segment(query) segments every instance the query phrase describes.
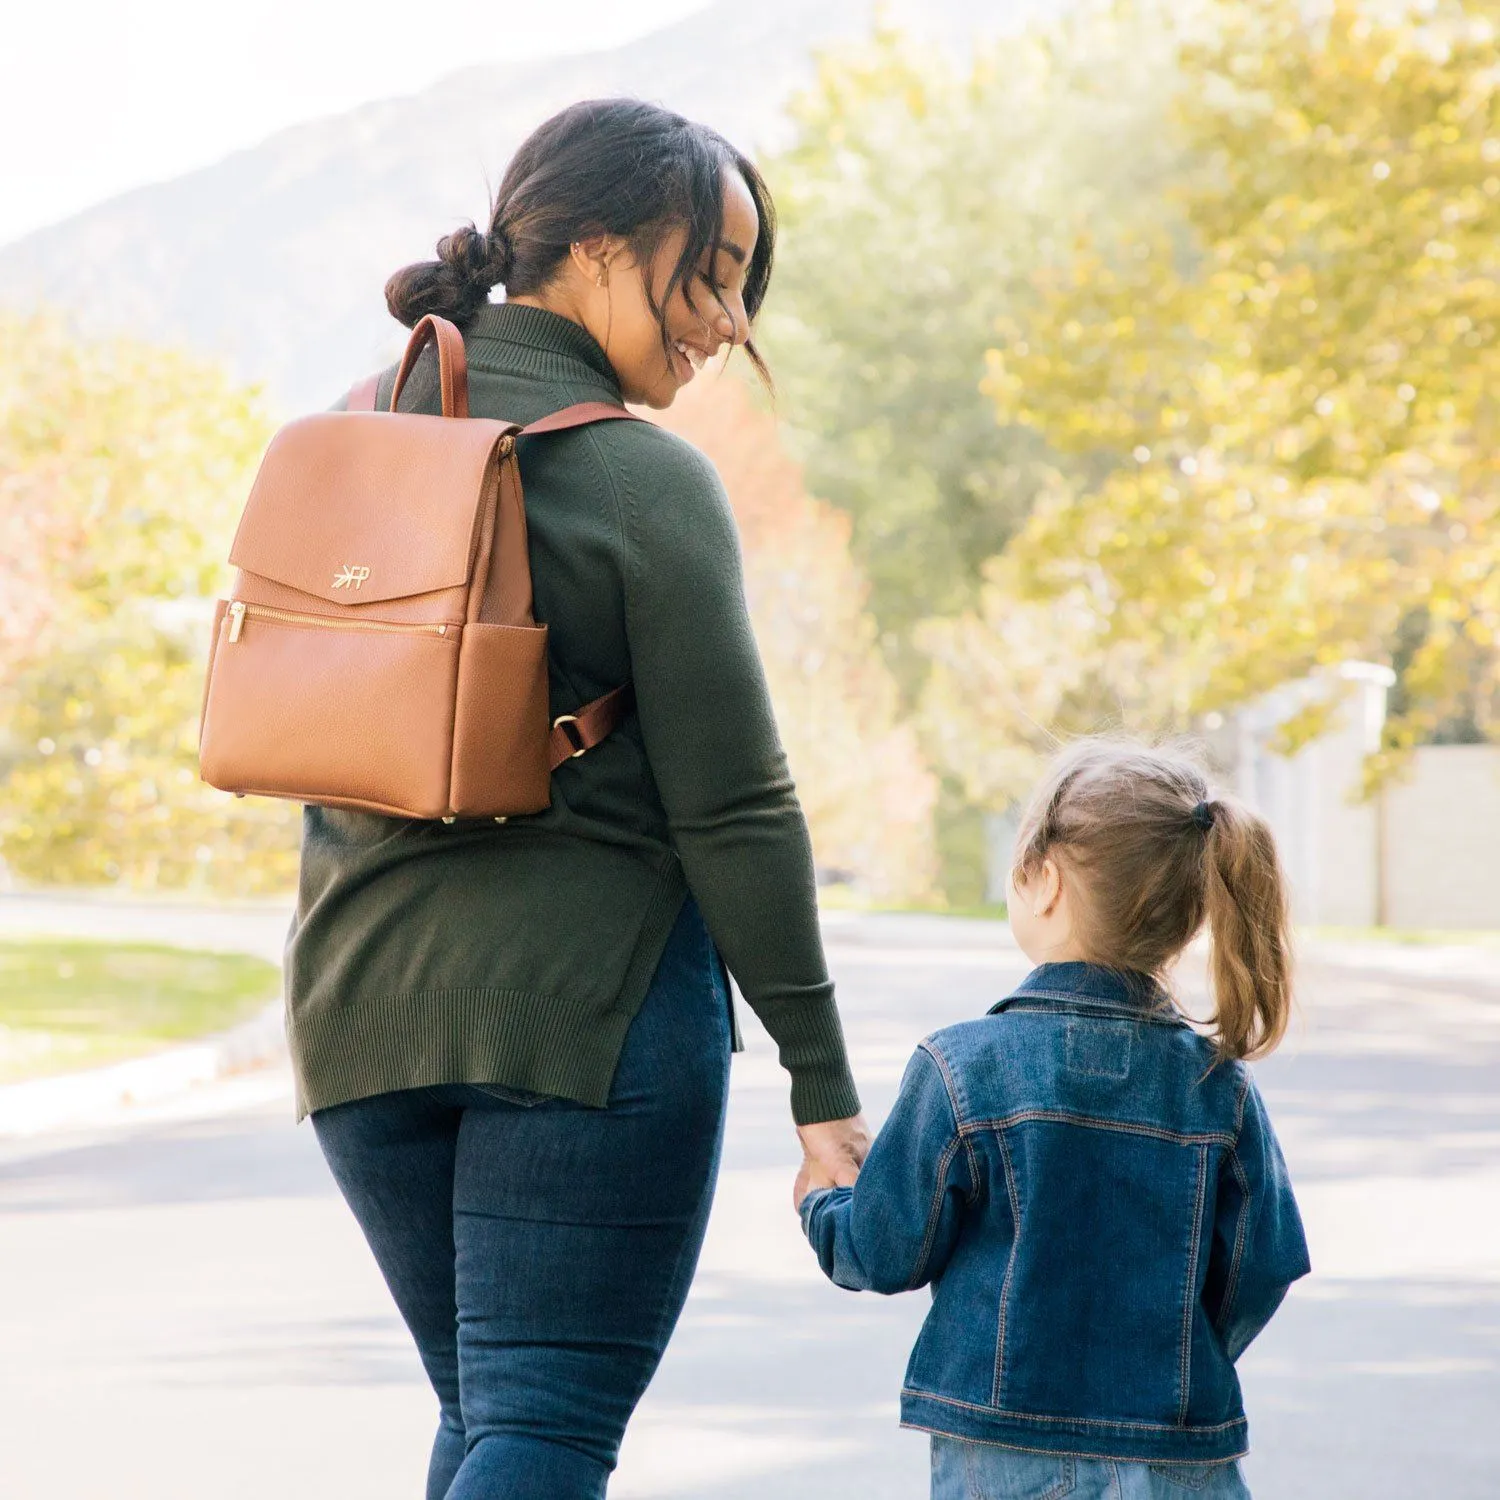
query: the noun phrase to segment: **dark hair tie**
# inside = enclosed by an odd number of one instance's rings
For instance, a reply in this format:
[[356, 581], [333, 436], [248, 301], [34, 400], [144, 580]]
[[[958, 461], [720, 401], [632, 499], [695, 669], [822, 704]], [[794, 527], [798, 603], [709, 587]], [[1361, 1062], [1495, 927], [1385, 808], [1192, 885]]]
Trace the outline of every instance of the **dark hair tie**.
[[1206, 833], [1212, 828], [1215, 818], [1216, 804], [1205, 801], [1199, 801], [1192, 810], [1191, 816], [1194, 823], [1200, 830]]

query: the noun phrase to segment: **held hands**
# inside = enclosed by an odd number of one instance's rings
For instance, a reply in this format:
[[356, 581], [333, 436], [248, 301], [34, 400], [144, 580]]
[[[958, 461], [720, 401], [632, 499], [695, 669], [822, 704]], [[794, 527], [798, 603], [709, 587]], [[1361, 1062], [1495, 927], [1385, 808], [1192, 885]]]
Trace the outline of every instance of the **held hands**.
[[872, 1142], [869, 1130], [862, 1114], [850, 1118], [798, 1127], [798, 1135], [804, 1150], [804, 1159], [793, 1188], [793, 1203], [798, 1210], [808, 1193], [819, 1188], [853, 1185]]

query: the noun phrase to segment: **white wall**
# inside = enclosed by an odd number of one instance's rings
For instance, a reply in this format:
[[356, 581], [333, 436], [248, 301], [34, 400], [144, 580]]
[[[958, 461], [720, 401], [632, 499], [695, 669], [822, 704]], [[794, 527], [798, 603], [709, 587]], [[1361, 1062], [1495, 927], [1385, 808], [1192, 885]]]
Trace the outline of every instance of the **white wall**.
[[1490, 745], [1425, 746], [1416, 751], [1408, 772], [1385, 788], [1385, 914], [1387, 925], [1399, 928], [1500, 928], [1500, 746]]
[[[1387, 690], [1394, 676], [1385, 668], [1355, 661], [1321, 677], [1283, 686], [1240, 714], [1237, 791], [1269, 821], [1289, 876], [1295, 920], [1301, 925], [1368, 926], [1377, 923], [1380, 898], [1378, 878], [1379, 816], [1376, 804], [1359, 800], [1365, 756], [1378, 746]], [[1335, 703], [1330, 729], [1290, 758], [1273, 748], [1280, 725], [1311, 703]]]

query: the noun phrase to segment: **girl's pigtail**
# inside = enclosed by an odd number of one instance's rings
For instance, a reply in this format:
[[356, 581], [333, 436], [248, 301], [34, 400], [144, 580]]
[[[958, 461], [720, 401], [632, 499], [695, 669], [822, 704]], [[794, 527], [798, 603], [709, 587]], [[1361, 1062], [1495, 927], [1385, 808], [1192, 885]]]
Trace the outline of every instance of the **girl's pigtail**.
[[1217, 1044], [1221, 1058], [1255, 1058], [1274, 1050], [1287, 1028], [1291, 1005], [1291, 922], [1286, 883], [1269, 826], [1261, 817], [1235, 801], [1225, 799], [1204, 805], [1213, 818], [1205, 833], [1205, 904], [1211, 942], [1211, 975], [1217, 1013]]

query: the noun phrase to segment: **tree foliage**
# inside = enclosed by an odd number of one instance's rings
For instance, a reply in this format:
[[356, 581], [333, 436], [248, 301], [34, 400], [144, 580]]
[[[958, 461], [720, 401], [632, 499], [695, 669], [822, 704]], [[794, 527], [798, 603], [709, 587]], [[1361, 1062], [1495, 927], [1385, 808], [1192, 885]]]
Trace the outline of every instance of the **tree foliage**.
[[[1468, 697], [1477, 666], [1493, 681], [1500, 584], [1495, 562], [1497, 391], [1500, 387], [1500, 46], [1486, 6], [1455, 0], [1403, 11], [1337, 0], [1312, 20], [1301, 0], [1217, 0], [1210, 34], [1179, 39], [1174, 126], [1185, 166], [1167, 214], [1154, 226], [1086, 226], [1068, 264], [1038, 270], [1036, 302], [1005, 323], [986, 384], [1002, 422], [1027, 424], [1062, 458], [1026, 526], [991, 565], [979, 609], [927, 637], [940, 662], [961, 662], [984, 681], [1047, 678], [1063, 720], [1085, 720], [1123, 705], [1143, 727], [1183, 729], [1283, 682], [1352, 656], [1396, 662], [1403, 674], [1388, 740], [1395, 748], [1429, 734]], [[1017, 618], [1056, 625], [1019, 670], [1012, 649]], [[988, 774], [973, 754], [964, 768], [978, 786]]]
[[1161, 112], [1161, 73], [1172, 65], [1152, 5], [1083, 4], [1049, 30], [982, 46], [963, 61], [884, 28], [867, 44], [823, 57], [813, 85], [793, 104], [797, 140], [767, 167], [782, 221], [775, 289], [764, 319], [764, 337], [782, 393], [780, 408], [814, 491], [852, 516], [855, 554], [869, 577], [883, 646], [909, 693], [926, 671], [910, 632], [926, 616], [956, 614], [975, 599], [983, 566], [1024, 520], [1045, 477], [1046, 446], [1024, 422], [1001, 421], [980, 389], [997, 320], [1031, 303], [1036, 269], [1068, 257], [1072, 217], [1096, 220], [1147, 211], [1171, 165], [1170, 145], [1154, 122]]
[[933, 817], [936, 787], [911, 725], [902, 721], [897, 686], [880, 653], [867, 602], [868, 588], [850, 554], [848, 518], [807, 493], [799, 466], [784, 454], [773, 418], [758, 408], [741, 382], [728, 374], [708, 374], [686, 389], [660, 420], [709, 454], [721, 473], [736, 514], [743, 542], [748, 600], [780, 727], [821, 870], [883, 900], [929, 897], [934, 876]]
[[123, 340], [81, 343], [58, 320], [0, 316], [0, 535], [18, 544], [0, 556], [0, 598], [5, 599], [0, 685], [0, 857], [17, 874], [33, 881], [207, 887], [244, 892], [285, 886], [295, 868], [298, 810], [288, 805], [234, 800], [201, 784], [197, 770], [197, 730], [212, 598], [228, 584], [228, 543], [269, 429], [253, 395], [234, 389], [217, 369], [180, 355]]

